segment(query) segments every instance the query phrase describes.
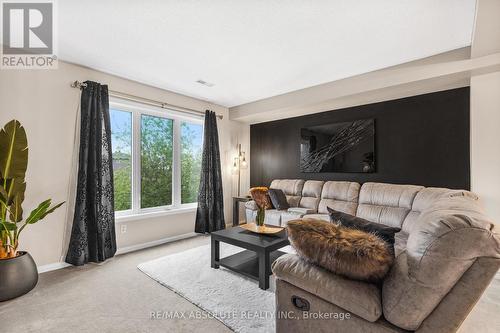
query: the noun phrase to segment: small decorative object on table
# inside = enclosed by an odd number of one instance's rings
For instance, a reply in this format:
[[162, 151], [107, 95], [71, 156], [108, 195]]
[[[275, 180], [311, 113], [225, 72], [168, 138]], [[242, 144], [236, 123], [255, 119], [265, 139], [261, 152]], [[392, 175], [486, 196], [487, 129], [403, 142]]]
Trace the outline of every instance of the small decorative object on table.
[[242, 228], [251, 232], [259, 234], [268, 234], [268, 235], [272, 234], [276, 234], [280, 232], [284, 229], [283, 227], [271, 226], [262, 225], [258, 225], [254, 223], [248, 223], [240, 226]]
[[259, 207], [257, 212], [256, 219], [256, 223], [258, 226], [262, 226], [264, 225], [265, 215], [265, 208]]
[[265, 210], [272, 207], [271, 201], [268, 194], [268, 187], [254, 187], [250, 189], [250, 193], [258, 208], [256, 219], [256, 224], [263, 227], [265, 218]]

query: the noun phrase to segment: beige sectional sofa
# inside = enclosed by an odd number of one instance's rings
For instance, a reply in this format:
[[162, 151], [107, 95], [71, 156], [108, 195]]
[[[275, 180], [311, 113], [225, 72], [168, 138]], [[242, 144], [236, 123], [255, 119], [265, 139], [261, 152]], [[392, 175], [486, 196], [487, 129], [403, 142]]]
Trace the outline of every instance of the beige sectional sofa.
[[[498, 227], [484, 215], [478, 197], [469, 191], [438, 188], [425, 188], [421, 186], [366, 183], [361, 186], [353, 182], [286, 180], [274, 180], [270, 186], [284, 191], [291, 206], [297, 209], [288, 211], [270, 211], [268, 223], [283, 226], [292, 219], [304, 217], [314, 217], [328, 220], [326, 206], [376, 222], [402, 228], [396, 236], [396, 261], [386, 277], [379, 285], [343, 278], [305, 261], [294, 254], [284, 255], [274, 262], [273, 269], [276, 278], [277, 332], [404, 332], [408, 331], [427, 332], [452, 332], [456, 331], [497, 272], [500, 266], [500, 236]], [[250, 202], [247, 206], [247, 218], [252, 220], [254, 205]], [[349, 313], [349, 320], [341, 316]]]

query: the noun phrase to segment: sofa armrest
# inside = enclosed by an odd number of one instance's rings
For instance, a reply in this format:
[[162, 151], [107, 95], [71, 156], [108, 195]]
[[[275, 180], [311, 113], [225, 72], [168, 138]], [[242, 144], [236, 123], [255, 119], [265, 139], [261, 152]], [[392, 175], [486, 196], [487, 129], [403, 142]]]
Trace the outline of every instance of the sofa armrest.
[[250, 200], [250, 201], [245, 202], [245, 208], [250, 210], [254, 211], [258, 210], [258, 207], [255, 201], [254, 200]]
[[364, 282], [347, 279], [332, 273], [317, 266], [309, 263], [298, 256], [294, 254], [286, 254], [277, 259], [272, 266], [272, 270], [277, 279], [283, 280], [316, 296], [326, 301], [334, 304], [368, 321], [373, 322], [379, 319], [382, 314], [381, 291], [376, 285]]

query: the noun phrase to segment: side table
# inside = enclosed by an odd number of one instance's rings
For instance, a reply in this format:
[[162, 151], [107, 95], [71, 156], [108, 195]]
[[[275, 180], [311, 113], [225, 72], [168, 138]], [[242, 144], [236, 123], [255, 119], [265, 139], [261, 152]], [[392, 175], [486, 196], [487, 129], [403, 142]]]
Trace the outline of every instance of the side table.
[[241, 196], [235, 196], [237, 197], [233, 197], [233, 226], [238, 226], [239, 224], [239, 204], [243, 202], [243, 203], [249, 201], [253, 199], [251, 197]]

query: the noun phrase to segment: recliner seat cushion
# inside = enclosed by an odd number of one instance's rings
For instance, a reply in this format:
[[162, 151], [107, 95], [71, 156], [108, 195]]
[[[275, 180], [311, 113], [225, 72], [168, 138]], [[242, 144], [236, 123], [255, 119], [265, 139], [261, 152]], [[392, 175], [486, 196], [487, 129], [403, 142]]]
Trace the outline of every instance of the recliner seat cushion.
[[305, 218], [314, 219], [322, 220], [328, 222], [330, 221], [330, 218], [328, 214], [307, 214], [301, 217]]

